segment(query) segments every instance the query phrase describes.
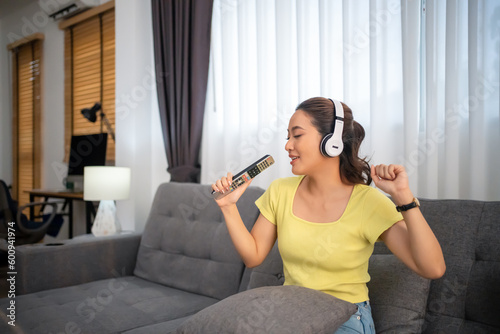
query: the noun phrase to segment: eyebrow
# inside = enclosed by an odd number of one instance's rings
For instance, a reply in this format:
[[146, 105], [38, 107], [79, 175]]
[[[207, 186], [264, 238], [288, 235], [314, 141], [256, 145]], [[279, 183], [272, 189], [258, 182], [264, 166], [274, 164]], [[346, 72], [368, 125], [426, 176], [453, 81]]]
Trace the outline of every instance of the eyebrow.
[[[292, 127], [291, 131], [297, 130], [299, 129], [304, 130], [305, 130], [305, 129], [299, 126], [295, 126], [293, 127]], [[290, 132], [290, 130], [287, 129], [287, 132]]]

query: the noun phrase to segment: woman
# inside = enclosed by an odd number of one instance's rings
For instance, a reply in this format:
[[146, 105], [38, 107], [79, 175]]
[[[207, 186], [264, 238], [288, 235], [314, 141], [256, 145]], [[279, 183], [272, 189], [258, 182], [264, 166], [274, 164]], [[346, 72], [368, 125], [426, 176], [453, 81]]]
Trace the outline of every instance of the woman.
[[[375, 333], [366, 284], [369, 280], [368, 261], [377, 240], [383, 241], [392, 252], [411, 269], [421, 276], [432, 279], [440, 278], [445, 273], [445, 264], [440, 245], [420, 211], [418, 202], [409, 188], [408, 177], [403, 167], [396, 165], [379, 165], [370, 167], [366, 160], [358, 157], [359, 149], [365, 134], [362, 126], [354, 120], [350, 108], [340, 102], [318, 97], [306, 100], [297, 107], [289, 122], [287, 142], [285, 148], [289, 155], [293, 174], [298, 176], [275, 180], [261, 197], [256, 201], [260, 214], [251, 232], [247, 231], [237, 210], [236, 202], [251, 182], [216, 201], [223, 213], [232, 241], [247, 267], [255, 267], [265, 259], [279, 235], [279, 248], [283, 261], [285, 285], [297, 285], [319, 290], [358, 305], [358, 312], [336, 332]], [[222, 178], [212, 185], [213, 190], [220, 192], [228, 191], [233, 177], [229, 172], [227, 176]], [[381, 192], [369, 186], [372, 180], [377, 187], [390, 195], [399, 209]], [[342, 142], [328, 146], [323, 139], [342, 138]]]

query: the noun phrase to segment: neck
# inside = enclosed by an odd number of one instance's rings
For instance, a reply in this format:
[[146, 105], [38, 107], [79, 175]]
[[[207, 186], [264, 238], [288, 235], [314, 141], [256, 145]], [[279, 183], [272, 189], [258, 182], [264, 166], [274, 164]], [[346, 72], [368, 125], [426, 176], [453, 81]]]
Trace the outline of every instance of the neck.
[[338, 157], [333, 159], [328, 159], [327, 163], [324, 163], [311, 173], [306, 176], [307, 181], [306, 186], [309, 191], [316, 194], [331, 194], [332, 190], [339, 189], [352, 186], [342, 182], [340, 174], [339, 165], [339, 161]]

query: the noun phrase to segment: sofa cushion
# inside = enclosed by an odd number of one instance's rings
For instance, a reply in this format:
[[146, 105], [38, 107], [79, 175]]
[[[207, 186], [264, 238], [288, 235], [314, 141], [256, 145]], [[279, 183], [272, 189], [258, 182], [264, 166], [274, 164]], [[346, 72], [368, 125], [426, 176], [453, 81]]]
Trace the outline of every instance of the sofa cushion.
[[350, 318], [357, 310], [357, 305], [339, 299], [319, 291], [297, 286], [274, 286], [257, 288], [236, 294], [221, 301], [197, 313], [181, 325], [175, 333], [187, 333], [191, 334], [198, 333], [285, 333], [332, 333]]
[[[43, 291], [24, 295], [16, 296], [16, 329], [21, 333], [119, 333], [136, 328], [174, 320], [194, 314], [200, 310], [217, 302], [217, 299], [207, 297], [167, 287], [132, 276], [126, 276], [92, 282], [75, 286]], [[12, 327], [4, 321], [0, 321], [0, 333], [11, 333]], [[6, 310], [9, 299], [5, 298], [0, 301], [0, 308]]]
[[369, 289], [370, 302], [372, 306], [372, 313], [377, 333], [420, 333], [424, 325], [425, 314], [430, 284], [429, 280], [421, 277], [409, 269], [398, 259], [393, 255], [374, 254], [370, 259], [369, 266], [369, 272], [372, 280], [367, 284]]
[[[232, 243], [220, 209], [212, 198], [210, 187], [206, 185], [178, 183], [171, 182], [163, 184], [158, 188], [140, 245], [134, 274], [145, 279], [175, 288], [219, 299], [224, 298], [239, 291], [239, 285], [243, 272], [244, 266]], [[263, 192], [261, 188], [249, 187], [237, 203], [242, 218], [249, 231], [260, 213], [254, 203]]]

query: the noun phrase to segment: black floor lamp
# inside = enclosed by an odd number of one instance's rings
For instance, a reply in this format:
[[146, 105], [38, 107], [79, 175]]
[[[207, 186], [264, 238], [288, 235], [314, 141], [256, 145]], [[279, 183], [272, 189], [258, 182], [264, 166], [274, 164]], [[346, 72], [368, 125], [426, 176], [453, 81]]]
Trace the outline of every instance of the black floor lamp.
[[109, 121], [103, 112], [101, 104], [97, 102], [90, 108], [86, 108], [81, 110], [82, 115], [88, 120], [93, 123], [95, 123], [97, 119], [97, 112], [100, 111], [100, 131], [102, 134], [103, 130], [103, 121], [106, 125], [108, 133], [112, 136], [113, 141], [115, 141], [115, 135], [113, 130]]

